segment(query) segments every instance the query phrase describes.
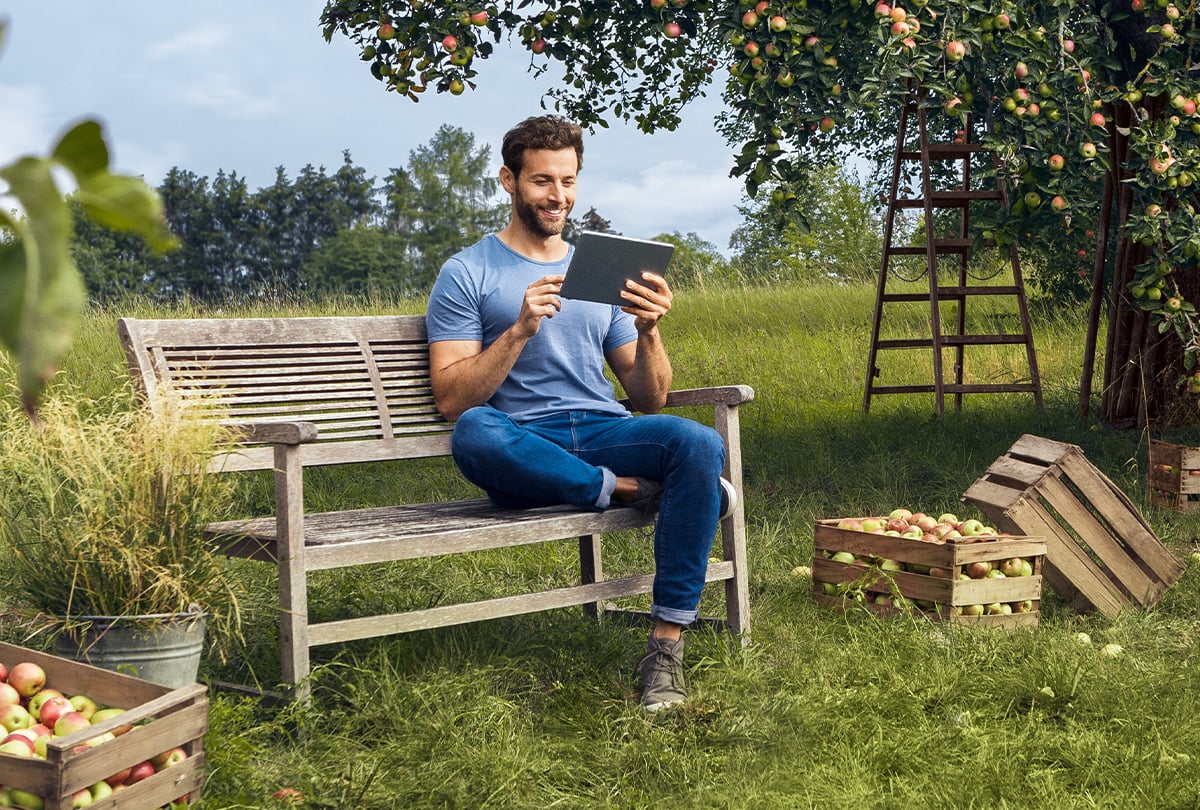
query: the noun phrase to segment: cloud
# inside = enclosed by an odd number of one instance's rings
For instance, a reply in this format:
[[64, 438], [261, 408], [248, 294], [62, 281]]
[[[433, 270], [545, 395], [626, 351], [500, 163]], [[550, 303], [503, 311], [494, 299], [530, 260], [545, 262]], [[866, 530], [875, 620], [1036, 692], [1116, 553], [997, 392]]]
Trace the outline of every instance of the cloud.
[[52, 123], [50, 99], [43, 87], [0, 85], [0, 110], [19, 112], [14, 115], [6, 114], [4, 124], [0, 129], [0, 163], [6, 163], [18, 156], [26, 154], [44, 155], [50, 150], [58, 126]]
[[695, 232], [724, 251], [730, 234], [741, 223], [736, 209], [742, 190], [742, 182], [728, 176], [728, 166], [704, 165], [682, 159], [670, 159], [655, 163], [633, 176], [621, 178], [598, 175], [588, 178], [585, 198], [575, 207], [578, 215], [593, 205], [599, 214], [612, 222], [613, 228], [630, 236], [649, 237], [666, 231]]
[[185, 58], [195, 56], [200, 52], [214, 51], [229, 41], [230, 37], [229, 31], [223, 26], [210, 25], [190, 30], [183, 34], [154, 44], [146, 52], [146, 59], [152, 62], [173, 60], [181, 56]]

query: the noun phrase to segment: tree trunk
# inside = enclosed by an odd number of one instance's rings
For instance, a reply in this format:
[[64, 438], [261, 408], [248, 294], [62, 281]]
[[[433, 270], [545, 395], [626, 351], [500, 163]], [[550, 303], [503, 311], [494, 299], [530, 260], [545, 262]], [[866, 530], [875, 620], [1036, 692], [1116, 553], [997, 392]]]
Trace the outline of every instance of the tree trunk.
[[[1131, 113], [1126, 104], [1110, 111], [1113, 126], [1110, 138], [1111, 180], [1116, 191], [1114, 203], [1106, 215], [1118, 225], [1108, 229], [1117, 235], [1112, 286], [1109, 299], [1109, 317], [1101, 405], [1101, 419], [1114, 426], [1143, 429], [1151, 426], [1164, 427], [1190, 419], [1194, 413], [1194, 405], [1179, 389], [1177, 382], [1183, 373], [1183, 347], [1172, 329], [1160, 334], [1146, 312], [1135, 307], [1128, 289], [1136, 268], [1147, 259], [1149, 249], [1130, 240], [1123, 229], [1133, 201], [1132, 188], [1124, 181], [1131, 175], [1127, 167], [1129, 156], [1128, 138], [1119, 131], [1130, 126]], [[1185, 299], [1195, 300], [1200, 284], [1183, 272], [1171, 276], [1170, 281], [1178, 286]], [[1165, 115], [1166, 99], [1161, 97], [1146, 100], [1145, 111], [1152, 117]]]

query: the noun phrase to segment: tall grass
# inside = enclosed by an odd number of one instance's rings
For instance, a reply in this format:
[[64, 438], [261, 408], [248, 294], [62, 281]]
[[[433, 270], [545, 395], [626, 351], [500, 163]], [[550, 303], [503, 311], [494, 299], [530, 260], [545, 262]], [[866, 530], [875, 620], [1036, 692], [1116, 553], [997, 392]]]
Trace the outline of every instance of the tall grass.
[[[693, 698], [683, 710], [648, 717], [637, 707], [634, 670], [647, 630], [564, 610], [315, 649], [314, 702], [282, 709], [214, 690], [204, 808], [284, 807], [271, 795], [292, 786], [315, 808], [1044, 808], [1188, 808], [1200, 806], [1200, 597], [1195, 563], [1152, 611], [1127, 611], [1113, 620], [1078, 613], [1047, 591], [1038, 629], [985, 631], [819, 608], [810, 597], [812, 582], [793, 570], [812, 561], [814, 520], [904, 507], [969, 514], [960, 494], [1024, 432], [1073, 443], [1137, 503], [1167, 545], [1181, 557], [1193, 552], [1200, 518], [1158, 509], [1145, 503], [1145, 435], [1114, 430], [1077, 414], [1083, 313], [1036, 313], [1035, 329], [1046, 403], [1040, 412], [1027, 394], [969, 395], [963, 408], [935, 418], [932, 395], [879, 397], [866, 415], [861, 407], [874, 289], [863, 285], [707, 290], [681, 295], [663, 327], [679, 387], [745, 382], [757, 395], [742, 411], [754, 644], [742, 651], [712, 630], [689, 631], [687, 659]], [[573, 541], [453, 561], [426, 561], [317, 575], [310, 600], [313, 618], [437, 604], [465, 595], [511, 593], [523, 582], [568, 582], [577, 565]], [[315, 502], [332, 507], [471, 494], [449, 465], [426, 463], [324, 472], [309, 480]], [[247, 649], [236, 664], [205, 663], [208, 676], [276, 679], [272, 574], [250, 563], [240, 573], [261, 596], [246, 608]], [[111, 324], [114, 312], [97, 313], [59, 384], [89, 390], [111, 383], [121, 364]], [[650, 559], [649, 535], [630, 531], [607, 540], [606, 560], [615, 573]], [[986, 379], [1021, 367], [1023, 359], [984, 354], [966, 372]], [[265, 512], [270, 502], [264, 482], [251, 477], [240, 492], [240, 508]], [[928, 378], [928, 358], [888, 359], [884, 373]], [[919, 333], [929, 315], [916, 309], [889, 327]], [[1108, 641], [1123, 645], [1124, 656], [1102, 659], [1096, 649]], [[701, 607], [719, 613], [721, 598], [714, 588]], [[396, 303], [399, 311], [420, 312], [422, 301]], [[1168, 438], [1200, 443], [1185, 430]]]

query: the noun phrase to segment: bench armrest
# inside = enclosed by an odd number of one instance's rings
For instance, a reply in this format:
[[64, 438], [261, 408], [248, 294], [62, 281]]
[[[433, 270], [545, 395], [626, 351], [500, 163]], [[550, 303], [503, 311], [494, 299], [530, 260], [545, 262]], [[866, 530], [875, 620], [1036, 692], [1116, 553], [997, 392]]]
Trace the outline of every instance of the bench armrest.
[[[668, 393], [664, 407], [679, 407], [703, 405], [717, 406], [719, 405], [736, 406], [754, 399], [754, 390], [748, 385], [733, 385], [673, 390]], [[620, 400], [620, 404], [632, 411], [632, 405], [628, 398]]]
[[295, 445], [311, 442], [317, 438], [318, 432], [316, 425], [309, 422], [261, 422], [257, 423], [238, 423], [230, 425], [237, 440], [249, 444], [272, 444]]
[[744, 385], [722, 386], [674, 390], [668, 393], [665, 407], [674, 407], [698, 405], [737, 405], [751, 401], [754, 397], [754, 390], [750, 386]]

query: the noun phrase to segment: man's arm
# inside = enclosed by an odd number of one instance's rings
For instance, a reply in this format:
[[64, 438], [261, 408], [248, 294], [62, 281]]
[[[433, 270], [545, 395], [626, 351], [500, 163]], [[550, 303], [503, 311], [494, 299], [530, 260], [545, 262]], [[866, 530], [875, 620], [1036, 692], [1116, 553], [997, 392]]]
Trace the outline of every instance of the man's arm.
[[656, 413], [663, 408], [672, 383], [673, 371], [658, 326], [659, 321], [671, 308], [673, 294], [663, 277], [650, 273], [643, 273], [644, 284], [631, 283], [621, 295], [631, 303], [622, 310], [634, 316], [638, 339], [608, 352], [606, 358], [635, 409], [644, 413]]
[[432, 390], [438, 410], [448, 421], [454, 421], [468, 409], [485, 403], [503, 383], [530, 338], [537, 334], [542, 318], [551, 317], [562, 307], [557, 295], [563, 275], [551, 275], [538, 280], [528, 287], [516, 322], [485, 350], [481, 341], [455, 340], [432, 342], [429, 347]]

